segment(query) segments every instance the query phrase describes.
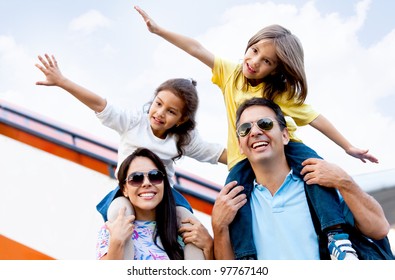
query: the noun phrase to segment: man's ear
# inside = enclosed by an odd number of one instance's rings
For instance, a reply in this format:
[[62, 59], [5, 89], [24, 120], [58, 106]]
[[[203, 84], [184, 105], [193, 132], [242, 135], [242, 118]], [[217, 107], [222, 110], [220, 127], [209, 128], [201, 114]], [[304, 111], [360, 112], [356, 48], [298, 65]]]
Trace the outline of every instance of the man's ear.
[[286, 145], [288, 144], [290, 140], [289, 133], [287, 128], [283, 128], [285, 129], [282, 131], [283, 144]]
[[241, 155], [242, 154], [243, 156], [244, 153], [241, 145], [239, 135], [237, 138], [239, 147], [239, 151]]

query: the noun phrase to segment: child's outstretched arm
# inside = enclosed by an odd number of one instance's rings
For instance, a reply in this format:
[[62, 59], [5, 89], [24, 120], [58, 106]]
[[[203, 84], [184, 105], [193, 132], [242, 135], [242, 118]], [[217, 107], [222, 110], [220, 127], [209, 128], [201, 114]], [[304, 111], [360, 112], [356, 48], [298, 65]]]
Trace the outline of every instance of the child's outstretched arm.
[[82, 87], [63, 76], [58, 66], [58, 64], [53, 54], [51, 57], [47, 54], [45, 54], [45, 58], [38, 56], [39, 61], [40, 60], [41, 64], [35, 64], [35, 66], [43, 72], [46, 77], [46, 81], [40, 81], [36, 82], [36, 85], [53, 86], [57, 86], [67, 91], [75, 97], [81, 102], [87, 106], [91, 109], [96, 112], [101, 112], [105, 108], [106, 104], [106, 100], [94, 93]]
[[172, 44], [183, 50], [192, 56], [196, 58], [208, 66], [212, 69], [214, 66], [214, 55], [204, 47], [200, 43], [194, 39], [172, 32], [163, 28], [155, 23], [144, 10], [137, 6], [134, 7], [137, 11], [143, 18], [150, 32], [155, 34], [163, 38]]
[[316, 119], [311, 122], [310, 125], [315, 128], [321, 132], [338, 145], [344, 149], [346, 153], [356, 158], [360, 159], [364, 163], [368, 160], [374, 163], [378, 163], [378, 159], [372, 155], [368, 153], [370, 151], [367, 149], [360, 149], [354, 146], [335, 128], [331, 122], [322, 115], [319, 115]]

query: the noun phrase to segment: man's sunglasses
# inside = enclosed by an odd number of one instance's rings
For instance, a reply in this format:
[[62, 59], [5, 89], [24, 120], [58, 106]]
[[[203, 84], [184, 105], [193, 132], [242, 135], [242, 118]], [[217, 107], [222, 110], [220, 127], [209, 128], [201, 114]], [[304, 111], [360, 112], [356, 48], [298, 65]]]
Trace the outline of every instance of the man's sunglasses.
[[157, 185], [162, 183], [164, 179], [164, 174], [160, 171], [155, 169], [147, 172], [134, 172], [129, 175], [125, 181], [126, 182], [131, 186], [136, 187], [137, 187], [141, 186], [144, 181], [144, 178], [146, 175], [149, 181], [152, 185]]
[[272, 129], [273, 127], [273, 120], [272, 120], [269, 118], [262, 118], [255, 122], [247, 122], [242, 124], [238, 127], [236, 131], [238, 136], [240, 137], [244, 137], [248, 135], [250, 132], [254, 124], [256, 124], [259, 129], [263, 131], [268, 131]]

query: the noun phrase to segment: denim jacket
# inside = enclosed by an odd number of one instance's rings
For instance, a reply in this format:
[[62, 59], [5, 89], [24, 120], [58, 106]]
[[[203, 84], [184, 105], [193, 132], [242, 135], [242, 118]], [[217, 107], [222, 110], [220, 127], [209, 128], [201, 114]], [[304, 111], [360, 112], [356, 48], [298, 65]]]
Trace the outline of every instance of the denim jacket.
[[[387, 237], [380, 240], [373, 240], [365, 236], [355, 227], [353, 215], [343, 200], [341, 204], [346, 221], [345, 230], [349, 235], [349, 238], [353, 245], [353, 247], [357, 252], [359, 259], [364, 260], [394, 260], [395, 258], [392, 253], [389, 241]], [[252, 223], [252, 213], [248, 203], [243, 209], [242, 218], [235, 219], [230, 226], [231, 238], [232, 240], [232, 231], [239, 231], [246, 227], [244, 233], [251, 233], [251, 236], [246, 236], [242, 239], [238, 239], [238, 242], [232, 242], [233, 249], [236, 259], [245, 260], [253, 260], [257, 259], [255, 245], [253, 244], [252, 231], [251, 227]], [[329, 260], [330, 258], [328, 247], [328, 240], [326, 234], [321, 230], [321, 226], [311, 202], [307, 196], [307, 199], [312, 219], [318, 238], [320, 255], [320, 259], [325, 260]], [[252, 184], [244, 186], [248, 201], [253, 189]], [[305, 191], [307, 186], [305, 183]]]

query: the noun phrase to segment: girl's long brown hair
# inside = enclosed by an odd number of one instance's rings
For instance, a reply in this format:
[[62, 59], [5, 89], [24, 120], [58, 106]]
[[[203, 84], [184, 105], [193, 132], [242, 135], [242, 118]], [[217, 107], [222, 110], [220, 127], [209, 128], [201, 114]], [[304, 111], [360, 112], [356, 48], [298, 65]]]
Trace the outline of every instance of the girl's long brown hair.
[[[271, 74], [263, 78], [262, 80], [265, 84], [263, 90], [262, 97], [273, 101], [276, 96], [283, 93], [288, 93], [288, 99], [295, 99], [298, 104], [303, 104], [307, 96], [308, 89], [307, 84], [304, 66], [304, 52], [301, 44], [298, 38], [287, 29], [279, 25], [270, 25], [257, 32], [248, 42], [245, 53], [252, 46], [262, 40], [271, 41], [276, 49], [276, 54], [279, 60], [279, 63], [276, 70]], [[242, 65], [236, 70], [236, 77], [242, 76], [244, 81], [242, 91], [248, 91], [249, 81], [242, 74]]]

